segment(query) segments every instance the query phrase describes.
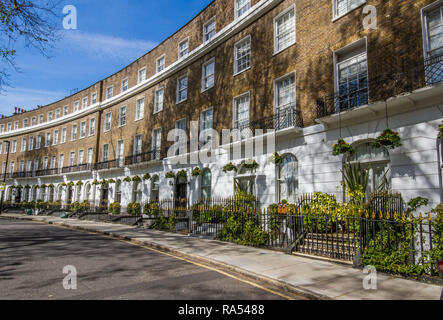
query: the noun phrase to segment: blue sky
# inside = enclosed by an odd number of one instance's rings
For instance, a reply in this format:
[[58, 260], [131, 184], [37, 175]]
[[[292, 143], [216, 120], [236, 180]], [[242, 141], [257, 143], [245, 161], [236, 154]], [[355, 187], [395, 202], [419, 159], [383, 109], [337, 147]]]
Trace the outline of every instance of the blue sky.
[[47, 59], [34, 50], [23, 46], [17, 46], [17, 54], [16, 63], [21, 72], [9, 71], [12, 88], [7, 88], [6, 92], [0, 95], [0, 114], [10, 115], [16, 106], [27, 110], [32, 109], [39, 105], [45, 105], [63, 98], [76, 88], [80, 90], [116, 72], [154, 47], [176, 31], [209, 4], [212, 0], [163, 0], [159, 1], [143, 0], [66, 0], [62, 5], [73, 5], [77, 8], [78, 30], [63, 30], [61, 17], [59, 24], [62, 36], [60, 40], [50, 52], [51, 58]]

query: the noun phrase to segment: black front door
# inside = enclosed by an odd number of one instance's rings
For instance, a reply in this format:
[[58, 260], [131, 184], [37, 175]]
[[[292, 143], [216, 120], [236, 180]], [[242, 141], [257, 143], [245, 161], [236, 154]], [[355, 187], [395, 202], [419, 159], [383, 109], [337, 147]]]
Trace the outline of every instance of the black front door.
[[176, 194], [175, 201], [175, 207], [186, 207], [187, 205], [187, 185], [186, 180], [182, 180], [181, 178], [178, 178], [176, 182], [176, 191], [175, 196]]
[[103, 189], [102, 190], [102, 195], [100, 203], [100, 207], [103, 209], [107, 209], [108, 205], [108, 196], [109, 192], [107, 188]]
[[71, 204], [73, 199], [73, 188], [71, 187], [69, 187], [68, 192], [67, 204]]

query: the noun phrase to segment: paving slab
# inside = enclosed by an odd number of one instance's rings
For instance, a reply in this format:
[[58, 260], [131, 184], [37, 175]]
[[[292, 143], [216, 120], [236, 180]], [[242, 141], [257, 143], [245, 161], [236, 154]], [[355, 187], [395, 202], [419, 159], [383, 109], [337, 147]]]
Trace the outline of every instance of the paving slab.
[[96, 232], [130, 240], [155, 248], [171, 252], [177, 255], [237, 271], [260, 280], [269, 282], [312, 298], [321, 299], [356, 300], [439, 300], [443, 287], [439, 285], [406, 279], [381, 273], [377, 273], [377, 290], [364, 290], [363, 281], [366, 275], [359, 269], [355, 269], [350, 266], [327, 261], [292, 255], [270, 250], [238, 245], [214, 240], [202, 239], [184, 234], [178, 234], [152, 230], [147, 230], [129, 226], [109, 223], [40, 216], [26, 216], [18, 214], [2, 214], [0, 218], [29, 220], [80, 229], [92, 232]]

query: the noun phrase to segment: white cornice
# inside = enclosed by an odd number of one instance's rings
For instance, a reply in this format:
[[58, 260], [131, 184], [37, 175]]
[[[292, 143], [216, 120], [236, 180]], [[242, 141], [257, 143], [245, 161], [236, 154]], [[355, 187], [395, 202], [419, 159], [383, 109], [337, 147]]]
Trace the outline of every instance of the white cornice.
[[217, 33], [212, 40], [201, 45], [189, 53], [187, 57], [178, 60], [166, 68], [161, 72], [121, 93], [105, 101], [96, 104], [54, 120], [33, 126], [8, 132], [0, 133], [0, 139], [4, 139], [40, 131], [74, 121], [87, 116], [98, 111], [111, 107], [140, 93], [164, 80], [188, 66], [209, 52], [229, 38], [243, 29], [282, 2], [284, 0], [262, 0], [252, 7], [240, 18], [232, 22]]

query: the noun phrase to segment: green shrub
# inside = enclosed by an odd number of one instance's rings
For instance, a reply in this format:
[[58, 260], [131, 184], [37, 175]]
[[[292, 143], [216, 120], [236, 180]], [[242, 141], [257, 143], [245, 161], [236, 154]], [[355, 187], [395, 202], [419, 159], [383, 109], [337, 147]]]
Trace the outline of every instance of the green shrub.
[[110, 205], [111, 213], [114, 215], [119, 215], [121, 211], [121, 206], [119, 202], [116, 201], [114, 202]]

